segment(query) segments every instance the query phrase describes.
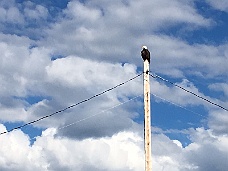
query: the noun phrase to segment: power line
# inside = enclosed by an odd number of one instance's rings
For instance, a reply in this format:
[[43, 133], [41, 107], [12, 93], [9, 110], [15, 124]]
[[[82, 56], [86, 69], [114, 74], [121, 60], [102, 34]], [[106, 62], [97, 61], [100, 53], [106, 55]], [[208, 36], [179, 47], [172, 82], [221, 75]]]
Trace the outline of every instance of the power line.
[[197, 115], [204, 118], [208, 118], [205, 116], [203, 116], [203, 115], [188, 109], [182, 106], [168, 100], [159, 96], [152, 93], [151, 92], [152, 95], [158, 98], [171, 104], [183, 109]]
[[106, 112], [110, 110], [118, 107], [131, 101], [141, 96], [141, 95], [134, 97], [128, 100], [118, 104], [114, 106], [100, 112], [95, 114], [81, 119], [77, 121], [66, 125], [58, 128], [60, 130], [68, 127], [78, 123], [86, 120], [101, 114]]
[[[116, 108], [127, 103], [136, 99], [140, 97], [141, 96], [143, 95], [139, 95], [137, 96], [136, 96], [125, 101], [109, 108], [101, 111], [101, 112], [95, 114], [81, 119], [74, 122], [68, 124], [61, 127], [55, 128], [59, 130], [64, 129], [71, 126], [86, 120], [96, 116], [104, 113], [111, 110]], [[30, 141], [37, 138], [38, 137], [34, 137], [29, 139]]]
[[177, 84], [170, 81], [161, 77], [161, 76], [154, 74], [155, 75], [150, 74], [151, 77], [160, 79], [161, 80], [173, 85], [185, 91], [186, 92], [187, 92], [205, 101], [224, 110], [227, 111], [228, 111], [228, 109], [220, 105], [205, 98], [191, 91], [186, 89], [181, 86], [177, 85]]
[[67, 107], [63, 109], [50, 114], [42, 117], [33, 121], [26, 123], [23, 125], [16, 127], [15, 127], [8, 131], [2, 132], [1, 131], [0, 135], [8, 133], [13, 131], [14, 130], [20, 129], [24, 127], [35, 123], [52, 116], [63, 112], [69, 109], [79, 105], [88, 101], [92, 100], [92, 99], [102, 95], [125, 84], [137, 78], [143, 74], [144, 73], [141, 73], [130, 79], [117, 85], [102, 92], [90, 97], [91, 98], [88, 98], [77, 103]]

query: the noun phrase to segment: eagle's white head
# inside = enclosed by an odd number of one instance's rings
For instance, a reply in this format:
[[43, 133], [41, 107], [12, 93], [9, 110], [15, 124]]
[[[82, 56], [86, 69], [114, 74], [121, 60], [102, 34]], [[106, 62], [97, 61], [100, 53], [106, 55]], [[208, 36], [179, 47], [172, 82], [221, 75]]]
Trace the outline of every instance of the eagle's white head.
[[142, 46], [142, 49], [148, 49], [147, 46]]

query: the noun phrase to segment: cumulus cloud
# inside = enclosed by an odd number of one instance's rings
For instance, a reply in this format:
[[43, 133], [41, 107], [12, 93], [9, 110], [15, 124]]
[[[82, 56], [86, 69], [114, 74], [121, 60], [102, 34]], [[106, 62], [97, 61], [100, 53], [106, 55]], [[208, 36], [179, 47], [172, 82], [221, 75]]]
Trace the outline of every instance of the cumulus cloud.
[[[91, 170], [134, 170], [138, 171], [143, 169], [143, 152], [142, 148], [143, 142], [140, 136], [134, 133], [126, 132], [119, 133], [109, 138], [91, 139], [85, 139], [80, 141], [63, 138], [56, 138], [54, 137], [56, 130], [50, 128], [42, 133], [41, 137], [37, 137], [35, 143], [30, 147], [28, 137], [20, 131], [15, 131], [9, 134], [2, 136], [1, 144], [6, 148], [0, 150], [2, 158], [0, 161], [1, 165], [1, 170], [18, 170], [16, 171], [25, 170], [84, 170], [82, 171]], [[14, 161], [11, 166], [6, 163]], [[1, 125], [1, 131], [5, 128]]]
[[218, 170], [225, 171], [227, 167], [227, 163], [225, 162], [227, 159], [227, 146], [223, 145], [227, 143], [227, 135], [219, 136], [214, 135], [212, 131], [213, 130], [205, 130], [202, 128], [198, 128], [192, 135], [192, 140], [195, 142], [191, 144], [190, 143], [189, 148], [186, 149], [187, 159], [189, 161], [194, 165], [197, 166], [197, 170], [201, 171], [202, 170]]
[[0, 12], [1, 16], [0, 18], [0, 22], [10, 23], [13, 24], [13, 23], [16, 24], [22, 24], [24, 23], [24, 19], [23, 15], [19, 9], [19, 7], [18, 9], [14, 0], [10, 0], [10, 1], [3, 0], [2, 2], [1, 0], [0, 7]]
[[[113, 64], [105, 62], [92, 61], [78, 57], [72, 56], [51, 61], [51, 51], [41, 47], [30, 47], [34, 43], [25, 37], [9, 36], [2, 36], [2, 41], [0, 47], [2, 51], [1, 64], [1, 91], [1, 98], [0, 102], [1, 120], [6, 121], [21, 121], [28, 122], [49, 114], [85, 99], [123, 82], [137, 75], [137, 67], [132, 64], [121, 64], [119, 63]], [[52, 126], [58, 127], [58, 126], [70, 123], [75, 120], [79, 120], [85, 117], [88, 117], [127, 100], [131, 97], [137, 96], [142, 93], [141, 79], [136, 79], [132, 83], [119, 88], [102, 97], [96, 99], [87, 104], [89, 108], [83, 105], [75, 110], [68, 111], [67, 115], [57, 115], [54, 119], [45, 121], [35, 126], [47, 127]], [[138, 116], [138, 112], [133, 112], [134, 107], [133, 103], [137, 104], [141, 99], [132, 102], [129, 106], [121, 107], [112, 111], [104, 117], [92, 119], [87, 126], [87, 131], [83, 131], [84, 135], [79, 132], [85, 128], [82, 124], [73, 138], [81, 137], [111, 135], [123, 129], [131, 128], [134, 123], [132, 119]], [[30, 104], [29, 98], [39, 96], [40, 101]], [[68, 135], [72, 137], [73, 129], [68, 129]], [[102, 127], [97, 127], [93, 122], [97, 122]], [[111, 126], [106, 120], [113, 120]], [[117, 113], [123, 113], [117, 119]]]
[[[194, 75], [201, 77], [207, 77], [209, 78], [220, 75], [223, 76], [227, 76], [226, 68], [227, 58], [228, 60], [226, 50], [227, 44], [218, 46], [211, 45], [197, 44], [190, 45], [190, 44], [180, 39], [164, 35], [153, 35], [149, 36], [145, 36], [140, 39], [147, 41], [152, 50], [151, 51], [153, 57], [152, 66], [151, 68], [156, 72], [158, 72], [175, 77], [183, 77], [187, 75], [187, 74]], [[220, 66], [219, 68], [214, 66]], [[185, 74], [184, 76], [183, 71]]]
[[[52, 97], [54, 103], [50, 101], [44, 101], [44, 105], [34, 107], [31, 113], [36, 113], [38, 117], [44, 108], [49, 111], [47, 106], [53, 105], [53, 111], [58, 105], [63, 107], [77, 102], [76, 99], [83, 100], [112, 87], [129, 79], [136, 75], [136, 68], [134, 65], [126, 64], [123, 65], [92, 61], [72, 56], [70, 57], [54, 60], [51, 65], [46, 67], [46, 69], [48, 80], [48, 84], [53, 85], [48, 91], [48, 95]], [[131, 104], [127, 110], [121, 107], [117, 110], [109, 111], [109, 114], [99, 117], [94, 118], [88, 122], [87, 126], [83, 126], [83, 124], [79, 127], [72, 128], [67, 131], [70, 136], [74, 135], [74, 137], [95, 136], [109, 135], [118, 130], [132, 127], [132, 122], [129, 118], [133, 118], [138, 115], [136, 112], [130, 112], [134, 107], [133, 103], [138, 103], [136, 101], [131, 103]], [[136, 79], [132, 84], [127, 84], [111, 92], [104, 96], [98, 98], [94, 101], [89, 102], [85, 105], [80, 106], [75, 110], [69, 111], [66, 117], [62, 117], [62, 121], [58, 122], [62, 124], [66, 122], [72, 122], [72, 118], [76, 118], [79, 120], [88, 117], [113, 106], [112, 104], [117, 104], [128, 99], [128, 97], [137, 96], [143, 91], [140, 85], [140, 79]], [[122, 113], [121, 116], [116, 117], [118, 113]], [[113, 120], [111, 124], [106, 121]], [[76, 128], [77, 129], [76, 133], [72, 130]], [[115, 75], [115, 80], [112, 79]], [[56, 89], [59, 93], [56, 94]], [[95, 126], [100, 124], [100, 127]]]
[[[211, 27], [211, 19], [205, 18], [198, 13], [193, 1], [183, 1], [175, 0], [171, 2], [167, 0], [157, 1], [117, 1], [113, 2], [100, 0], [96, 1], [70, 1], [57, 17], [54, 23], [47, 23], [50, 19], [49, 9], [42, 5], [27, 1], [19, 5], [13, 0], [2, 0], [0, 4], [0, 29], [4, 32], [13, 34], [0, 34], [0, 119], [4, 122], [28, 122], [44, 116], [88, 98], [131, 78], [140, 73], [142, 65], [140, 54], [141, 46], [145, 44], [149, 47], [152, 56], [151, 71], [178, 79], [178, 84], [208, 99], [223, 105], [227, 105], [226, 99], [222, 98], [218, 100], [205, 94], [208, 93], [189, 81], [186, 77], [193, 76], [204, 79], [227, 78], [227, 70], [228, 56], [226, 43], [219, 45], [191, 44], [181, 38], [163, 34], [158, 34], [160, 30], [167, 30], [177, 26], [198, 29]], [[133, 81], [87, 103], [66, 111], [53, 117], [34, 124], [35, 127], [49, 128], [31, 144], [28, 135], [18, 130], [2, 136], [1, 142], [0, 170], [99, 170], [138, 171], [144, 169], [142, 125], [135, 121], [141, 119], [143, 110], [142, 97], [142, 77]], [[155, 170], [172, 171], [202, 171], [227, 170], [227, 121], [226, 113], [211, 106], [191, 95], [177, 88], [168, 86], [157, 80], [151, 79], [152, 93], [177, 104], [187, 107], [203, 105], [209, 113], [208, 124], [208, 129], [200, 128], [184, 131], [190, 137], [191, 143], [184, 148], [180, 140], [172, 140], [162, 133], [153, 134], [153, 166]], [[209, 85], [209, 90], [220, 90], [227, 96], [226, 82]], [[8, 32], [5, 28], [5, 22], [20, 25], [22, 29], [14, 29]], [[121, 106], [114, 107], [132, 98], [136, 98]], [[0, 131], [6, 131], [5, 127], [0, 124]], [[32, 40], [36, 34], [39, 40]], [[34, 23], [37, 27], [33, 28]]]
[[20, 5], [13, 0], [8, 1], [2, 0], [0, 6], [1, 4], [0, 11], [1, 15], [0, 19], [1, 22], [10, 24], [14, 25], [15, 24], [23, 25], [27, 25], [27, 19], [37, 19], [35, 20], [41, 19], [45, 19], [48, 15], [48, 9], [45, 7], [41, 5], [37, 5], [34, 3], [30, 1], [25, 2]]
[[228, 120], [227, 111], [216, 109], [218, 110], [213, 110], [210, 112], [208, 125], [210, 126], [210, 127], [214, 132], [215, 133], [220, 135], [221, 133], [221, 135], [228, 134], [227, 129], [228, 128], [227, 125]]
[[[184, 77], [184, 73], [205, 77], [212, 77], [227, 74], [226, 69], [227, 57], [226, 53], [227, 45], [217, 45], [191, 44], [178, 38], [160, 34], [156, 34], [156, 29], [171, 28], [171, 25], [186, 24], [202, 26], [202, 24], [209, 25], [210, 21], [199, 15], [194, 7], [193, 3], [176, 1], [171, 3], [164, 1], [159, 2], [155, 1], [140, 3], [133, 1], [126, 3], [117, 1], [114, 3], [95, 2], [89, 1], [85, 3], [81, 3], [77, 1], [71, 1], [63, 12], [67, 15], [59, 21], [53, 24], [50, 29], [46, 30], [48, 36], [42, 44], [51, 48], [56, 54], [60, 54], [64, 56], [74, 55], [89, 59], [103, 60], [113, 62], [126, 62], [133, 63], [139, 66], [141, 61], [139, 52], [142, 45], [145, 44], [150, 48], [153, 58], [152, 67], [155, 71], [177, 77]], [[167, 8], [167, 10], [160, 10], [160, 8]], [[92, 16], [87, 12], [93, 12]], [[219, 68], [213, 67], [219, 65]]]
[[[144, 169], [144, 159], [143, 140], [142, 136], [136, 132], [120, 132], [110, 137], [96, 138], [98, 139], [89, 138], [81, 140], [74, 140], [61, 137], [56, 137], [57, 130], [53, 128], [49, 128], [43, 132], [41, 136], [37, 137], [35, 142], [31, 146], [30, 144], [28, 136], [19, 130], [1, 136], [1, 146], [5, 148], [0, 149], [1, 153], [0, 168], [5, 171], [8, 170], [36, 170], [80, 170], [85, 171], [93, 169], [94, 170], [110, 170], [127, 171], [125, 170], [139, 171]], [[227, 146], [228, 136], [217, 136], [213, 134], [211, 130], [206, 130], [202, 128], [198, 128], [189, 130], [190, 135], [193, 142], [184, 148], [178, 140], [173, 141], [163, 134], [153, 134], [152, 149], [152, 160], [153, 169], [165, 171], [194, 171], [201, 171], [206, 170], [210, 171], [217, 170], [225, 171], [227, 167], [227, 162], [226, 164], [228, 150]], [[1, 124], [1, 131], [5, 131], [5, 127]], [[14, 164], [7, 164], [12, 163], [12, 160]]]
[[192, 143], [187, 146], [184, 149], [177, 140], [177, 142], [169, 140], [166, 136], [162, 135], [158, 135], [159, 139], [155, 137], [153, 149], [154, 149], [154, 159], [158, 162], [159, 170], [178, 170], [191, 171], [189, 170], [199, 171], [210, 170], [208, 171], [218, 170], [225, 171], [227, 166], [225, 161], [227, 158], [226, 154], [228, 149], [224, 145], [228, 140], [226, 135], [220, 136], [215, 135], [212, 130], [206, 130], [202, 128], [198, 128], [194, 130], [189, 130]]
[[36, 19], [34, 20], [42, 19], [46, 19], [48, 16], [48, 9], [45, 7], [41, 5], [33, 3], [30, 1], [24, 3], [25, 5], [25, 7], [23, 11], [24, 12], [24, 16], [29, 19]]
[[[110, 3], [99, 1], [94, 2], [90, 1], [83, 3], [76, 1], [69, 2], [67, 8], [63, 11], [66, 15], [58, 23], [53, 24], [51, 28], [47, 30], [47, 42], [43, 43], [54, 46], [57, 53], [61, 53], [67, 55], [72, 55], [72, 54], [89, 58], [94, 58], [111, 61], [120, 61], [139, 62], [139, 59], [136, 58], [138, 53], [136, 49], [140, 49], [141, 45], [149, 41], [150, 37], [145, 41], [140, 40], [140, 37], [144, 35], [150, 35], [158, 29], [169, 28], [173, 25], [184, 24], [203, 26], [208, 26], [210, 22], [209, 20], [204, 18], [198, 14], [191, 3], [184, 3], [177, 1], [171, 3], [168, 1], [165, 0], [161, 1], [147, 1], [143, 2], [131, 1], [127, 2], [121, 1], [117, 1]], [[164, 8], [166, 10], [160, 10], [160, 8]], [[142, 32], [145, 33], [141, 35]]]
[[[26, 118], [25, 111], [28, 104], [24, 101], [23, 101], [16, 97], [25, 97], [34, 93], [30, 88], [34, 85], [39, 82], [41, 77], [43, 77], [43, 72], [42, 67], [50, 61], [49, 57], [44, 49], [40, 51], [36, 49], [31, 49], [28, 47], [34, 42], [25, 37], [21, 37], [14, 35], [5, 35], [1, 34], [0, 37], [1, 41], [0, 46], [1, 52], [1, 56], [0, 60], [1, 62], [0, 66], [1, 75], [0, 73], [1, 87], [2, 87], [0, 91], [1, 99], [1, 105], [2, 113], [1, 118], [8, 121], [13, 118], [13, 120], [17, 120], [17, 118]], [[14, 115], [13, 108], [22, 115]]]
[[[1, 119], [5, 121], [31, 121], [64, 108], [94, 95], [125, 81], [133, 77], [138, 74], [136, 65], [125, 63], [118, 63], [106, 62], [94, 59], [93, 60], [76, 56], [69, 56], [55, 60], [51, 60], [53, 52], [49, 49], [42, 47], [31, 47], [34, 42], [24, 37], [12, 36], [6, 36], [2, 35], [2, 49], [3, 55], [1, 59], [2, 63], [1, 82], [2, 86], [1, 110], [2, 114]], [[74, 126], [59, 133], [61, 136], [63, 134], [72, 138], [83, 138], [92, 136], [99, 137], [105, 135], [110, 136], [119, 131], [125, 129], [130, 129], [135, 127], [134, 119], [140, 116], [139, 112], [134, 112], [135, 104], [142, 106], [140, 99], [132, 102], [128, 107], [124, 106], [112, 111], [107, 115], [89, 120], [87, 128], [83, 124]], [[69, 111], [64, 115], [58, 115], [53, 119], [45, 120], [37, 125], [45, 128], [52, 126], [58, 127], [70, 123], [75, 120], [80, 120], [86, 117], [89, 117], [104, 110], [129, 99], [129, 98], [142, 94], [142, 80], [139, 78], [97, 99], [88, 103], [89, 108], [83, 105], [74, 110]], [[169, 87], [152, 79], [152, 93], [180, 105], [202, 105], [206, 106], [206, 103], [175, 87]], [[204, 97], [205, 97], [192, 83], [187, 80], [183, 80], [180, 85]], [[29, 104], [28, 100], [30, 96], [44, 96], [42, 99], [33, 104]], [[114, 120], [110, 125], [107, 120]], [[20, 111], [20, 115], [14, 116]], [[99, 127], [93, 123], [99, 123]], [[118, 116], [119, 112], [122, 116]], [[173, 93], [178, 96], [173, 96]], [[78, 130], [75, 133], [74, 129]]]
[[[24, 1], [21, 3], [19, 3], [14, 0], [2, 0], [0, 3], [0, 28], [1, 32], [8, 34], [24, 35], [32, 39], [41, 39], [41, 37], [45, 35], [44, 34], [43, 29], [47, 27], [48, 24], [54, 20], [55, 16], [49, 17], [49, 10], [44, 6], [30, 1]], [[47, 23], [48, 16], [49, 20]]]

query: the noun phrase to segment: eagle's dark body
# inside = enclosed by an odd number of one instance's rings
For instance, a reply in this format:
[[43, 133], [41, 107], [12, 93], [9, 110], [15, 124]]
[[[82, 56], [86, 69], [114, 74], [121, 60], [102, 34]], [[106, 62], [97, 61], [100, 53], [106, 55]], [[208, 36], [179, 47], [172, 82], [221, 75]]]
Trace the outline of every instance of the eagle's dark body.
[[147, 60], [148, 60], [149, 64], [150, 62], [150, 53], [148, 49], [146, 48], [148, 47], [143, 47], [142, 52], [141, 50], [141, 55], [144, 61]]

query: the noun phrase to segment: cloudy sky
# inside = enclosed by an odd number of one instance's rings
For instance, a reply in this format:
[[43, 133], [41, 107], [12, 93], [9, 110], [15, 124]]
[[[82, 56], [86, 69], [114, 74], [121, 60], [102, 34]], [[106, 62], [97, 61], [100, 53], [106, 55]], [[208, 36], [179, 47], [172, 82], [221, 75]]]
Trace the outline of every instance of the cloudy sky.
[[[142, 45], [146, 45], [151, 53], [151, 62], [150, 67], [151, 73], [159, 75], [227, 109], [228, 101], [228, 0], [222, 0], [120, 0], [110, 1], [98, 0], [0, 0], [0, 133], [40, 118], [79, 102], [128, 80], [141, 73], [143, 69], [143, 63], [140, 54]], [[73, 170], [86, 171], [140, 171], [144, 169], [143, 121], [144, 117], [143, 104], [143, 80], [141, 76], [113, 90], [82, 104], [29, 126], [11, 132], [0, 136], [0, 171], [38, 171], [42, 170], [51, 171], [69, 171]], [[163, 81], [151, 77], [152, 137], [152, 156], [153, 170], [160, 171], [226, 171], [228, 167], [228, 112], [218, 107], [212, 105], [186, 92]]]

